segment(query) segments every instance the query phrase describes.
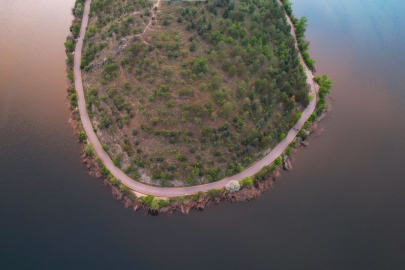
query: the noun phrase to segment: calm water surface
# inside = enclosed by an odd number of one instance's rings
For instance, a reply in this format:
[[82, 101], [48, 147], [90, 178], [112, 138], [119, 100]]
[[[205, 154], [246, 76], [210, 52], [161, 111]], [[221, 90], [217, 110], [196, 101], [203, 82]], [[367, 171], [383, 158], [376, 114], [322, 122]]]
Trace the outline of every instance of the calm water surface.
[[235, 205], [224, 204], [185, 216], [178, 213], [172, 216], [152, 217], [126, 209], [112, 198], [110, 191], [100, 181], [87, 176], [85, 167], [81, 162], [81, 152], [68, 122], [69, 114], [66, 102], [65, 58], [63, 45], [72, 18], [70, 12], [74, 0], [0, 0], [0, 269], [109, 269], [121, 267], [127, 269], [391, 269], [405, 269], [405, 100], [405, 20], [405, 2], [401, 0], [294, 0], [293, 10], [297, 16], [307, 16], [310, 24], [307, 35], [311, 43], [311, 54], [317, 61], [318, 74], [327, 74], [334, 79], [332, 114], [320, 125], [321, 135], [310, 140], [310, 149], [298, 151], [293, 171], [283, 174], [272, 190], [253, 202]]

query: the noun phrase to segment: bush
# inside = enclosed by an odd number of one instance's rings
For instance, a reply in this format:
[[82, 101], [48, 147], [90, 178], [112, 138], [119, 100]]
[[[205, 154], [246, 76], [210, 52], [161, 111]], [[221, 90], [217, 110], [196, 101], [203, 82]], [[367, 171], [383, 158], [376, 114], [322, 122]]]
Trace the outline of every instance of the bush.
[[84, 149], [85, 153], [89, 156], [93, 156], [94, 154], [94, 150], [91, 144], [86, 144], [88, 145], [85, 145]]
[[179, 90], [178, 93], [179, 96], [192, 96], [194, 93], [194, 91], [187, 88], [183, 88]]
[[160, 200], [156, 198], [155, 197], [149, 205], [150, 209], [154, 211], [158, 210], [161, 206], [160, 204]]
[[232, 77], [236, 75], [237, 71], [237, 69], [235, 65], [232, 65], [230, 68], [228, 73], [230, 77], [231, 76]]
[[232, 193], [236, 192], [240, 190], [240, 184], [238, 180], [233, 180], [229, 182], [228, 182], [225, 187], [227, 191], [230, 191], [228, 192]]
[[144, 203], [150, 206], [152, 202], [155, 198], [153, 195], [148, 195], [142, 199], [143, 203]]
[[113, 162], [116, 167], [119, 167], [120, 165], [120, 159], [121, 159], [120, 155], [115, 155], [113, 159]]
[[73, 83], [74, 79], [74, 76], [72, 71], [70, 71], [67, 76], [67, 77], [70, 81], [71, 82]]
[[180, 154], [179, 153], [176, 157], [177, 160], [182, 162], [187, 161], [187, 157], [183, 156], [185, 155]]
[[311, 122], [313, 122], [317, 120], [317, 116], [314, 112], [313, 115], [312, 113], [308, 120]]
[[131, 89], [131, 84], [127, 81], [126, 80], [123, 84], [123, 88], [128, 90]]
[[282, 162], [282, 158], [281, 157], [277, 157], [274, 162], [275, 165], [280, 165]]
[[206, 178], [211, 182], [218, 181], [220, 179], [220, 175], [221, 169], [215, 167], [211, 167], [213, 168], [208, 169], [205, 174]]
[[86, 133], [84, 132], [80, 132], [79, 135], [79, 141], [84, 142], [87, 138]]
[[222, 84], [222, 80], [223, 82], [222, 78], [216, 75], [212, 77], [211, 81], [211, 85], [214, 89], [218, 89]]
[[251, 177], [247, 177], [243, 179], [243, 186], [252, 186], [253, 184], [253, 179]]
[[220, 190], [218, 189], [212, 189], [208, 191], [207, 194], [212, 197], [214, 198], [218, 196], [220, 192]]
[[77, 96], [75, 93], [70, 96], [71, 104], [73, 107], [77, 107], [78, 103], [77, 102]]
[[293, 153], [293, 149], [289, 146], [288, 146], [285, 151], [286, 156], [287, 155], [291, 155]]

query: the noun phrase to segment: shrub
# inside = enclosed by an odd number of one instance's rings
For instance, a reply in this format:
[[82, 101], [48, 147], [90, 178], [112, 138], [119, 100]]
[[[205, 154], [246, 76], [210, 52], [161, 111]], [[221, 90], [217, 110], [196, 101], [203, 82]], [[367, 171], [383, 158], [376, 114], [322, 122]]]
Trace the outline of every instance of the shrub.
[[120, 165], [120, 157], [121, 159], [120, 155], [115, 155], [113, 159], [113, 162], [116, 167], [119, 167]]
[[160, 200], [156, 198], [155, 197], [149, 205], [150, 209], [154, 211], [158, 210], [161, 206], [160, 204]]
[[158, 122], [159, 122], [159, 117], [152, 117], [154, 118], [150, 118], [150, 122], [154, 123], [154, 124]]
[[252, 186], [253, 184], [253, 179], [251, 177], [247, 177], [243, 179], [243, 186]]
[[85, 153], [89, 156], [93, 156], [94, 154], [94, 150], [91, 144], [86, 144], [88, 145], [85, 145], [84, 149]]
[[236, 75], [237, 71], [237, 69], [235, 65], [232, 65], [229, 70], [228, 74], [233, 77], [234, 76]]
[[78, 103], [77, 102], [77, 96], [75, 93], [71, 95], [70, 98], [71, 104], [73, 107], [77, 107]]
[[279, 165], [283, 162], [282, 161], [281, 157], [277, 157], [274, 162], [275, 165]]
[[214, 198], [218, 196], [220, 192], [220, 190], [218, 189], [212, 189], [208, 191], [207, 194], [212, 197]]
[[291, 155], [293, 153], [293, 149], [289, 146], [288, 146], [285, 151], [286, 156], [287, 155]]
[[211, 167], [213, 168], [208, 169], [205, 174], [206, 178], [211, 182], [218, 181], [220, 179], [220, 175], [221, 169], [215, 167]]
[[227, 191], [230, 191], [228, 192], [232, 193], [236, 192], [240, 190], [240, 184], [238, 180], [233, 180], [229, 182], [228, 182], [225, 187]]
[[179, 153], [176, 157], [177, 160], [183, 162], [183, 161], [187, 161], [187, 157], [183, 156], [185, 155], [180, 154]]
[[143, 203], [144, 203], [150, 206], [152, 202], [155, 198], [153, 195], [148, 195], [142, 199]]
[[178, 91], [180, 97], [181, 96], [192, 96], [194, 93], [194, 91], [190, 89], [186, 88], [183, 88]]
[[131, 89], [131, 84], [127, 81], [126, 80], [123, 84], [123, 88], [128, 90]]
[[311, 116], [309, 117], [309, 121], [312, 122], [316, 121], [317, 119], [317, 115], [315, 113], [311, 114]]
[[211, 85], [214, 89], [218, 89], [222, 84], [222, 78], [216, 75], [212, 77], [211, 81]]
[[87, 138], [86, 133], [84, 132], [80, 132], [79, 135], [79, 141], [84, 142]]

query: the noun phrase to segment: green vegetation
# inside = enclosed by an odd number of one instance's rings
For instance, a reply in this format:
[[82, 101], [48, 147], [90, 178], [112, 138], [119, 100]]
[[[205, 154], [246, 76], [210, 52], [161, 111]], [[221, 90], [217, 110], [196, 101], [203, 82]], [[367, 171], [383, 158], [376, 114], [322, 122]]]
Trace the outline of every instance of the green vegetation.
[[[262, 156], [263, 151], [276, 145], [301, 116], [301, 111], [309, 104], [308, 89], [304, 69], [301, 65], [284, 11], [275, 0], [255, 1], [243, 1], [221, 0], [213, 2], [161, 2], [159, 7], [153, 8], [153, 3], [140, 0], [93, 0], [91, 4], [91, 18], [84, 43], [81, 65], [86, 79], [85, 93], [87, 109], [101, 142], [116, 166], [121, 168], [134, 179], [139, 179], [138, 168], [143, 168], [151, 178], [161, 185], [171, 185], [172, 180], [183, 180], [184, 186], [216, 181], [240, 172]], [[144, 203], [156, 211], [165, 203], [152, 197], [144, 198]], [[300, 40], [304, 38], [306, 19], [295, 22]], [[68, 59], [74, 47], [74, 39], [68, 38], [65, 44]], [[82, 16], [82, 1], [77, 1], [74, 11], [77, 16]], [[242, 186], [253, 186], [254, 178], [244, 178]], [[77, 97], [73, 93], [70, 99], [72, 106], [77, 106]], [[212, 197], [218, 196], [219, 191], [210, 191]], [[75, 23], [72, 28], [72, 35], [76, 36]]]
[[243, 186], [245, 187], [252, 186], [253, 184], [253, 179], [251, 177], [247, 177], [243, 179]]
[[[80, 20], [83, 14], [83, 9], [85, 0], [76, 0], [74, 8], [72, 10], [74, 18], [72, 25], [70, 29], [72, 33], [72, 35], [66, 38], [65, 46], [65, 50], [67, 57], [65, 61], [67, 66], [67, 70], [68, 72], [67, 77], [72, 84], [74, 80], [73, 68], [74, 56], [74, 52], [76, 43], [76, 39], [79, 33], [80, 29]], [[71, 87], [68, 91], [71, 106], [76, 107], [77, 105], [77, 98], [74, 87]], [[86, 138], [84, 138], [79, 136], [79, 140], [83, 143]]]
[[86, 144], [84, 148], [85, 153], [89, 156], [93, 156], [94, 154], [94, 149], [92, 145], [90, 144]]
[[325, 96], [330, 93], [330, 89], [332, 88], [332, 80], [330, 79], [325, 75], [321, 76], [314, 77], [314, 79], [318, 84], [320, 86], [319, 91], [319, 98], [317, 102], [316, 113], [315, 117], [311, 115], [312, 120], [313, 119], [322, 114], [322, 112], [326, 111], [327, 109], [327, 103], [325, 99]]
[[79, 136], [79, 141], [84, 142], [85, 142], [87, 138], [86, 133], [82, 131], [81, 133], [80, 131], [78, 138]]
[[294, 25], [297, 39], [298, 46], [300, 50], [304, 60], [310, 70], [314, 70], [314, 66], [315, 60], [311, 59], [308, 50], [310, 42], [304, 40], [305, 36], [306, 27], [308, 26], [306, 17], [302, 17], [298, 19], [293, 16], [291, 7], [292, 3], [288, 0], [281, 0], [281, 1], [286, 12], [289, 16], [291, 20]]

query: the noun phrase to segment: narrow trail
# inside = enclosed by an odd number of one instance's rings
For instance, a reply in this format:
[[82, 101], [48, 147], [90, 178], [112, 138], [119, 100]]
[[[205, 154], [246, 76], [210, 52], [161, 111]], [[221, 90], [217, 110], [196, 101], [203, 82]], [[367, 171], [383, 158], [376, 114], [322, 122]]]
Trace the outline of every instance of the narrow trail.
[[[313, 75], [304, 62], [303, 64], [307, 77], [307, 83], [311, 86], [310, 94], [314, 94], [315, 98], [311, 101], [306, 109], [302, 113], [302, 117], [290, 131], [284, 139], [268, 154], [263, 158], [252, 165], [240, 173], [213, 183], [196, 186], [175, 188], [167, 187], [160, 187], [150, 186], [136, 181], [132, 179], [115, 166], [110, 158], [103, 149], [94, 131], [86, 109], [80, 66], [83, 42], [87, 26], [91, 0], [86, 0], [83, 18], [80, 32], [80, 36], [76, 45], [74, 59], [74, 65], [75, 85], [78, 101], [78, 106], [83, 126], [89, 141], [93, 145], [95, 152], [114, 177], [121, 180], [122, 183], [134, 191], [144, 194], [150, 194], [159, 197], [173, 197], [194, 194], [200, 192], [205, 192], [212, 189], [219, 189], [224, 187], [229, 181], [242, 179], [255, 174], [260, 171], [263, 167], [273, 163], [275, 159], [283, 153], [290, 143], [294, 140], [298, 133], [310, 116], [314, 112], [316, 105], [316, 93], [315, 84], [313, 80]], [[286, 14], [288, 22], [291, 26], [291, 34], [295, 37], [294, 25]], [[159, 2], [155, 5], [159, 5], [160, 1]], [[301, 53], [300, 57], [302, 61]]]
[[[136, 37], [143, 36], [152, 23], [153, 22], [152, 17], [156, 16], [158, 12], [158, 10], [155, 11], [157, 12], [154, 12], [151, 16], [150, 20], [148, 24], [145, 28], [143, 32], [143, 33], [135, 35], [134, 34], [134, 38], [136, 35]], [[160, 4], [160, 0], [158, 0], [158, 2], [152, 6], [152, 10], [153, 12], [155, 7], [157, 7], [158, 8]]]

